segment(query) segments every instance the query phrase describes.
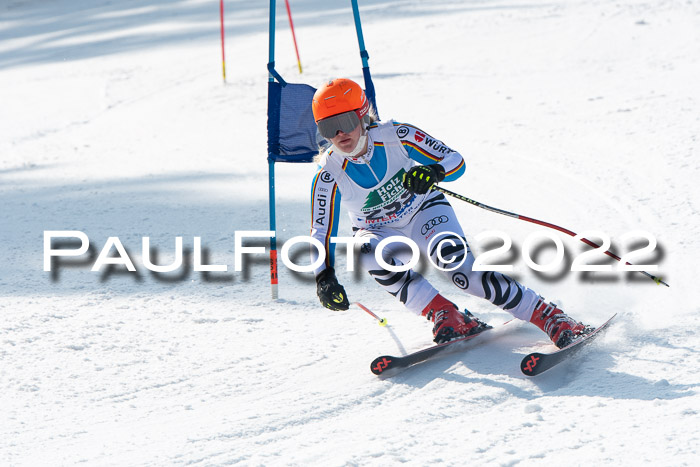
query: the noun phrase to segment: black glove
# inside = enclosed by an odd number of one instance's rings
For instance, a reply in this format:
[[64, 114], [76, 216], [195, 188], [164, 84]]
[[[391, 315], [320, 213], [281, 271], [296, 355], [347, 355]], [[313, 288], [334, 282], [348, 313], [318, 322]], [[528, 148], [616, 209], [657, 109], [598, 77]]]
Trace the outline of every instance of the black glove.
[[433, 164], [429, 165], [420, 165], [412, 168], [404, 174], [402, 186], [412, 193], [421, 194], [427, 193], [435, 183], [442, 181], [445, 177], [445, 169], [439, 164]]
[[344, 288], [338, 282], [333, 268], [327, 268], [320, 273], [316, 278], [317, 284], [317, 294], [323, 306], [332, 310], [337, 311], [347, 310], [349, 307], [349, 302]]

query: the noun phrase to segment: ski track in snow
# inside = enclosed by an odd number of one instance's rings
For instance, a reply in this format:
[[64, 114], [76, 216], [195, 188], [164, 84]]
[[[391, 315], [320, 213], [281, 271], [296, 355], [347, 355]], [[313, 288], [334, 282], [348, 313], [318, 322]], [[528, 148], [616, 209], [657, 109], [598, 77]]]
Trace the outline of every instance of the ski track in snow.
[[[338, 252], [339, 275], [349, 294], [389, 320], [384, 329], [359, 309], [334, 314], [318, 306], [313, 278], [280, 270], [280, 301], [269, 300], [267, 261], [263, 254], [248, 261], [244, 271], [233, 272], [235, 230], [267, 230], [266, 102], [267, 4], [227, 0], [227, 85], [222, 85], [216, 4], [199, 0], [93, 2], [88, 9], [74, 0], [52, 2], [14, 1], [0, 6], [0, 176], [2, 260], [0, 264], [0, 462], [4, 465], [106, 464], [301, 465], [694, 465], [698, 456], [698, 296], [694, 268], [700, 240], [698, 176], [700, 9], [696, 3], [678, 0], [540, 3], [489, 1], [384, 0], [359, 3], [381, 117], [417, 124], [466, 155], [467, 174], [447, 188], [485, 203], [576, 230], [602, 230], [616, 242], [626, 231], [647, 230], [659, 240], [658, 252], [640, 260], [655, 263], [672, 288], [659, 287], [637, 274], [561, 274], [554, 278], [528, 270], [515, 253], [516, 277], [578, 318], [596, 325], [618, 311], [612, 328], [580, 356], [532, 380], [519, 373], [518, 362], [530, 350], [552, 348], [538, 329], [519, 321], [490, 332], [465, 351], [443, 356], [384, 380], [368, 372], [373, 357], [416, 350], [430, 344], [430, 324], [405, 312], [362, 274], [343, 271], [345, 255]], [[348, 2], [291, 1], [304, 71], [299, 77], [283, 5], [278, 5], [277, 69], [286, 79], [315, 85], [338, 74], [361, 81], [361, 68]], [[281, 241], [308, 232], [308, 189], [313, 166], [277, 164], [278, 232]], [[488, 229], [508, 232], [517, 252], [535, 226], [452, 202], [476, 252], [485, 250], [472, 237]], [[63, 260], [53, 273], [43, 271], [43, 231], [80, 229], [91, 238], [89, 257]], [[109, 236], [119, 236], [139, 272], [118, 267], [89, 271]], [[174, 273], [151, 274], [141, 261], [141, 239], [149, 236], [157, 265], [173, 262], [175, 236], [183, 236], [185, 266]], [[462, 297], [432, 270], [426, 273], [451, 298], [494, 325], [509, 316], [479, 299]], [[228, 272], [192, 272], [193, 237], [201, 236], [206, 262], [228, 265]], [[566, 236], [567, 262], [583, 249]], [[340, 232], [350, 231], [345, 217]]]

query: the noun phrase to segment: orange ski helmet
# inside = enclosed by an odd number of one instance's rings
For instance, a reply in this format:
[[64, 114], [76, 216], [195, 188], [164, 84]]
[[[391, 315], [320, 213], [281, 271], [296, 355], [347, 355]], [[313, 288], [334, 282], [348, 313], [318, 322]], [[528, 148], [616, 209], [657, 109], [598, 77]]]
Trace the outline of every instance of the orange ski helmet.
[[360, 120], [369, 112], [369, 101], [360, 85], [349, 79], [343, 78], [339, 78], [327, 82], [318, 89], [313, 96], [312, 109], [315, 121], [318, 122], [323, 119], [354, 110]]

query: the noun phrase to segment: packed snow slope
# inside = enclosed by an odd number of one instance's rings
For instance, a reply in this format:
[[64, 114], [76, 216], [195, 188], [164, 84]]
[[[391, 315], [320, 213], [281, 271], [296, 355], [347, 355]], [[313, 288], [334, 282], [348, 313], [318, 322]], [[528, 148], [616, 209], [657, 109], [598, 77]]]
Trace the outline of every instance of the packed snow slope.
[[[363, 311], [331, 312], [319, 306], [312, 277], [280, 268], [280, 300], [270, 300], [267, 254], [250, 254], [242, 271], [235, 271], [235, 231], [268, 230], [266, 140], [268, 2], [226, 0], [226, 85], [222, 81], [218, 2], [211, 0], [38, 1], [14, 0], [0, 4], [0, 407], [0, 462], [4, 465], [171, 465], [175, 464], [310, 465], [697, 465], [699, 397], [697, 257], [700, 252], [698, 133], [700, 121], [700, 4], [691, 0], [451, 1], [387, 0], [359, 1], [381, 118], [413, 123], [466, 155], [467, 173], [445, 187], [487, 204], [584, 232], [603, 231], [621, 253], [646, 245], [642, 237], [622, 238], [628, 232], [645, 230], [659, 242], [653, 252], [636, 255], [635, 262], [655, 265], [670, 289], [637, 274], [570, 272], [571, 262], [586, 246], [560, 233], [567, 255], [553, 273], [535, 273], [521, 258], [526, 239], [543, 228], [453, 201], [475, 253], [500, 246], [495, 237], [474, 238], [493, 229], [508, 233], [514, 246], [490, 262], [514, 264], [513, 275], [578, 319], [595, 325], [618, 312], [614, 326], [582, 356], [531, 380], [521, 374], [517, 365], [527, 351], [552, 349], [543, 333], [527, 323], [512, 323], [489, 334], [465, 352], [449, 355], [383, 381], [370, 374], [369, 362], [380, 354], [401, 354], [431, 344], [431, 324], [408, 313], [361, 272], [346, 272], [346, 256], [338, 252], [338, 274], [352, 301], [360, 301], [390, 322], [384, 329]], [[276, 67], [287, 80], [317, 85], [334, 76], [363, 79], [348, 1], [296, 0], [291, 2], [304, 73], [299, 75], [283, 2], [279, 2]], [[308, 233], [311, 164], [276, 165], [279, 242]], [[49, 273], [42, 266], [46, 230], [78, 230], [89, 236], [90, 250], [80, 257], [60, 259]], [[465, 296], [428, 266], [424, 272], [447, 296], [494, 325], [510, 316], [482, 300]], [[137, 272], [118, 264], [90, 271], [109, 237], [119, 237]], [[176, 237], [183, 237], [184, 265], [171, 273], [151, 273], [142, 259], [142, 237], [149, 237], [157, 265], [174, 261]], [[194, 272], [194, 237], [200, 238], [206, 264], [227, 266], [227, 272]], [[531, 249], [541, 265], [554, 256], [553, 247]], [[307, 265], [304, 246], [291, 249], [296, 262]], [[344, 217], [339, 228], [347, 236], [350, 225]]]

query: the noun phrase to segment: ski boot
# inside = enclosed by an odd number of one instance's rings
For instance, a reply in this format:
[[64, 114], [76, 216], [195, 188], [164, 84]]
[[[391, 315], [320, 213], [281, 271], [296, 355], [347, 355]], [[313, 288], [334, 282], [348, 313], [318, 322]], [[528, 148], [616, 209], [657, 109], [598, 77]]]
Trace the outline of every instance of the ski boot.
[[592, 328], [574, 320], [566, 314], [553, 303], [548, 304], [540, 297], [534, 310], [530, 321], [546, 333], [557, 347], [561, 349], [569, 345], [580, 336], [590, 332]]
[[434, 322], [433, 332], [434, 342], [439, 343], [447, 342], [457, 338], [477, 333], [489, 327], [487, 325], [476, 318], [469, 312], [462, 313], [458, 310], [457, 306], [439, 294], [437, 294], [421, 313], [421, 315]]

